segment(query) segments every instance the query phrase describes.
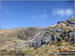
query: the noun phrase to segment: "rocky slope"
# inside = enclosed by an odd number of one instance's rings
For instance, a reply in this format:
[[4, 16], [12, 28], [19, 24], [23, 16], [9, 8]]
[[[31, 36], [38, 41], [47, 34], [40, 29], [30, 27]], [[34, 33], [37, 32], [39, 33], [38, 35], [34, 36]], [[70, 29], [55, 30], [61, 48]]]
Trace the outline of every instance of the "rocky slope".
[[[28, 54], [39, 55], [37, 56], [41, 55], [39, 56], [47, 54], [48, 56], [52, 54], [56, 55], [55, 54], [58, 56], [57, 52], [58, 53], [60, 51], [75, 51], [75, 17], [71, 17], [71, 18], [64, 21], [61, 21], [56, 24], [45, 29], [44, 29], [34, 36], [34, 40], [33, 38], [32, 42], [29, 43], [29, 46], [34, 47], [36, 50], [33, 51], [28, 53]], [[30, 51], [30, 49], [26, 50], [29, 51]]]
[[[70, 51], [75, 51], [75, 46], [74, 48], [75, 44], [75, 17], [72, 17], [64, 21], [61, 21], [56, 24], [52, 26], [50, 26], [44, 29], [41, 29], [41, 31], [38, 31], [35, 35], [34, 33], [36, 32], [33, 32], [37, 30], [32, 28], [31, 28], [24, 30], [18, 32], [20, 32], [18, 36], [18, 37], [21, 41], [18, 42], [14, 44], [9, 45], [5, 50], [7, 53], [12, 54], [12, 53], [22, 55], [26, 55], [26, 54], [34, 56], [32, 55], [39, 55], [37, 56], [46, 55], [47, 56], [46, 54], [48, 54], [48, 56], [50, 55], [54, 55], [52, 54], [56, 55], [55, 54], [58, 56], [58, 52], [61, 51], [67, 51], [65, 50]], [[25, 37], [26, 35], [26, 39]], [[25, 31], [27, 32], [24, 32]]]
[[70, 19], [63, 21], [61, 21], [54, 25], [45, 29], [44, 29], [40, 32], [38, 32], [40, 33], [34, 36], [34, 40], [30, 43], [30, 46], [32, 46], [36, 48], [42, 47], [40, 46], [50, 43], [54, 43], [52, 42], [56, 43], [54, 42], [59, 42], [63, 40], [70, 43], [74, 44], [75, 32], [75, 18], [73, 17], [70, 18]]

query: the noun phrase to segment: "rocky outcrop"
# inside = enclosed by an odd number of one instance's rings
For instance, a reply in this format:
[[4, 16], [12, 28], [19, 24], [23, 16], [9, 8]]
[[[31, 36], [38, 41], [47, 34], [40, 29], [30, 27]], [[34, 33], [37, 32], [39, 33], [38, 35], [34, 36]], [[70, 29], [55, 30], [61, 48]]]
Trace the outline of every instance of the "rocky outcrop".
[[67, 42], [74, 44], [75, 40], [74, 41], [75, 37], [75, 17], [71, 17], [70, 19], [63, 21], [58, 22], [56, 25], [52, 26], [42, 30], [40, 33], [34, 36], [34, 40], [30, 43], [29, 44], [29, 45], [34, 47], [37, 48], [41, 47], [43, 45], [50, 43], [61, 42], [59, 41], [65, 40]]

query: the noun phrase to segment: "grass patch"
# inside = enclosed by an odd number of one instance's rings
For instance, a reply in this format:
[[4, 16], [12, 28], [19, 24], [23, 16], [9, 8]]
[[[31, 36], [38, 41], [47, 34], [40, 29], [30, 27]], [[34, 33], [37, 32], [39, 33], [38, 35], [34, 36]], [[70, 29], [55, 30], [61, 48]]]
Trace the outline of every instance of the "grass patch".
[[31, 47], [28, 47], [27, 49], [21, 52], [17, 53], [18, 54], [22, 55], [27, 54], [31, 54], [34, 50], [35, 52], [35, 48]]

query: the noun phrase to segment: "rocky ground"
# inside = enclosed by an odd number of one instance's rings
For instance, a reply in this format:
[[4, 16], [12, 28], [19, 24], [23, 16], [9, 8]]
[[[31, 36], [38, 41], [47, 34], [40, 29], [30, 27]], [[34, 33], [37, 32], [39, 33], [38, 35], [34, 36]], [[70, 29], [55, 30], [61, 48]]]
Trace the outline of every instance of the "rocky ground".
[[21, 55], [25, 56], [23, 55], [38, 56], [51, 56], [53, 55], [58, 56], [60, 51], [75, 51], [75, 17], [72, 17], [64, 21], [61, 21], [54, 25], [50, 26], [46, 28], [36, 27], [22, 28], [18, 29], [20, 28], [15, 29], [5, 30], [1, 30], [0, 35], [0, 50], [2, 55], [13, 55], [11, 56], [17, 55]]

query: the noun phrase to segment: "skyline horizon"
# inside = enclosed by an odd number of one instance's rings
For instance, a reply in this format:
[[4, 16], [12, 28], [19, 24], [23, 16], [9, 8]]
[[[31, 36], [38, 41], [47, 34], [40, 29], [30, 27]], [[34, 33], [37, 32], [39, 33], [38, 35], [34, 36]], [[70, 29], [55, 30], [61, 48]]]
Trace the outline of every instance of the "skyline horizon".
[[[46, 27], [43, 27], [38, 25], [38, 26], [23, 26], [23, 27], [3, 28], [3, 29], [16, 29], [16, 28], [27, 28], [27, 27], [42, 27], [42, 28], [46, 28], [52, 26], [52, 25], [50, 25]], [[60, 22], [59, 20], [56, 24], [57, 24], [58, 22]], [[69, 20], [71, 17], [69, 17]], [[65, 20], [62, 20], [62, 21], [65, 21]], [[74, 16], [72, 16], [73, 18]], [[53, 25], [55, 25], [54, 23]], [[67, 19], [66, 19], [67, 20]], [[1, 29], [2, 29], [2, 28]]]

